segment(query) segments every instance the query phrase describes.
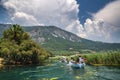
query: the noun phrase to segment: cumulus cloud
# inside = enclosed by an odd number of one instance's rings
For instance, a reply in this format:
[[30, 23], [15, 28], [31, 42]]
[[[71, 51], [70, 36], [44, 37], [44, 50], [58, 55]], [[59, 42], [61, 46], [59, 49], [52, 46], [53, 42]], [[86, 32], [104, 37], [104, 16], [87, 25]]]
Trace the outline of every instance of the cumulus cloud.
[[119, 0], [112, 2], [107, 5], [97, 13], [95, 14], [94, 15], [95, 20], [96, 19], [100, 19], [100, 18], [104, 19], [105, 22], [114, 26], [119, 27], [120, 27], [120, 0]]
[[120, 32], [120, 13], [119, 9], [120, 11], [120, 7], [119, 3], [120, 5], [120, 0], [117, 0], [108, 4], [102, 9], [93, 15], [93, 19], [86, 19], [86, 22], [84, 23], [85, 33], [83, 33], [87, 36], [84, 38], [87, 38], [93, 40], [101, 41], [106, 42], [113, 42], [111, 43], [115, 42], [120, 43], [120, 34], [119, 36]]
[[50, 0], [52, 1], [44, 0], [8, 0], [6, 1], [2, 0], [4, 1], [3, 4], [10, 13], [11, 19], [13, 22], [14, 23], [18, 23], [24, 25], [35, 25], [42, 24], [49, 25], [53, 25], [63, 28], [67, 26], [71, 23], [75, 21], [73, 20], [76, 20], [78, 16], [77, 15], [79, 11], [78, 6], [79, 8], [79, 6], [76, 1], [77, 0]]
[[85, 31], [84, 34], [86, 34], [86, 38], [90, 39], [91, 40], [101, 41], [106, 42], [113, 42], [111, 43], [116, 42], [118, 42], [119, 44], [120, 40], [120, 36], [118, 35], [120, 32], [119, 33], [120, 29], [120, 28], [114, 28], [116, 27], [111, 25], [107, 23], [104, 23], [106, 22], [102, 19], [97, 19], [95, 20], [87, 19], [85, 23], [84, 24]]
[[2, 0], [2, 5], [7, 9], [10, 14], [10, 16], [12, 23], [15, 23], [23, 25], [54, 25], [61, 28], [71, 32], [78, 35], [78, 36], [92, 40], [107, 42], [118, 42], [120, 43], [120, 22], [120, 4], [120, 0], [115, 0], [115, 1], [108, 4], [102, 9], [96, 13], [93, 14], [93, 18], [91, 19], [86, 19], [86, 22], [82, 25], [79, 20], [78, 14], [79, 10], [79, 5], [76, 0], [49, 0], [51, 1], [45, 0]]
[[31, 15], [26, 14], [26, 13], [21, 12], [17, 12], [15, 13], [14, 14], [12, 18], [11, 16], [11, 20], [18, 24], [21, 23], [23, 24], [21, 25], [27, 25], [25, 24], [32, 25], [41, 25], [43, 24], [39, 24], [39, 22], [35, 19], [37, 18], [35, 18]]

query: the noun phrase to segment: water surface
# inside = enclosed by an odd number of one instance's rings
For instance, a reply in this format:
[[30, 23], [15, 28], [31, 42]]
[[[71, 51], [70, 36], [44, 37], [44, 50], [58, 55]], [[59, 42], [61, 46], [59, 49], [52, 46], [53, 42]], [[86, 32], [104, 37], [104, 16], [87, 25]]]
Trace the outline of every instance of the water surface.
[[0, 80], [120, 80], [120, 69], [119, 67], [115, 67], [109, 66], [110, 67], [104, 66], [98, 66], [100, 67], [95, 66], [91, 66], [87, 65], [84, 69], [73, 69], [70, 67], [66, 65], [59, 62], [54, 62], [56, 63], [52, 63], [45, 66], [23, 66], [9, 67], [11, 66], [1, 69], [0, 70]]

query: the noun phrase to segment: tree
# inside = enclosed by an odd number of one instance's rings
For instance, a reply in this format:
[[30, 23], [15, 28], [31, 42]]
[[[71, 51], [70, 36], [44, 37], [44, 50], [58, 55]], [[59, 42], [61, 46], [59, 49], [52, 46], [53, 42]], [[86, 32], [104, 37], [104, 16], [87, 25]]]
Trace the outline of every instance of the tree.
[[25, 31], [21, 28], [23, 27], [20, 27], [20, 26], [16, 24], [17, 25], [12, 25], [14, 26], [10, 27], [10, 29], [4, 31], [3, 36], [4, 39], [8, 39], [14, 41], [18, 44], [21, 44], [21, 41], [24, 40], [30, 39], [30, 35], [29, 37], [28, 33], [24, 32]]
[[4, 37], [0, 39], [0, 57], [4, 58], [6, 62], [6, 64], [37, 64], [41, 63], [40, 64], [51, 55], [49, 52], [41, 48], [36, 42], [32, 41], [32, 40], [27, 32], [24, 31], [21, 26], [20, 26], [16, 24], [17, 25], [14, 25], [8, 29], [4, 31], [3, 36]]

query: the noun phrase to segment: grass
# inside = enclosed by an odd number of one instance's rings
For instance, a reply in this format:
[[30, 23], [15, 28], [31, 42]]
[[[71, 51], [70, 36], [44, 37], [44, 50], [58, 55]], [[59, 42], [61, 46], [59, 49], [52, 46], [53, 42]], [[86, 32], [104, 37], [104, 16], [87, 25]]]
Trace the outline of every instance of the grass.
[[120, 51], [111, 51], [109, 52], [105, 52], [90, 54], [84, 54], [83, 56], [87, 59], [86, 62], [87, 64], [98, 65], [120, 65]]

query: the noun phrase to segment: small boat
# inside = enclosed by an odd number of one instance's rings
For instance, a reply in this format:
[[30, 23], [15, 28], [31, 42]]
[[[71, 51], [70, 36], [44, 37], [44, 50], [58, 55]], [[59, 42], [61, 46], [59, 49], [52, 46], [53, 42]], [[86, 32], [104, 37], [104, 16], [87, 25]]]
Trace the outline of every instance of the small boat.
[[83, 68], [85, 67], [85, 63], [75, 63], [70, 66], [74, 69], [78, 69]]
[[69, 66], [74, 69], [78, 69], [83, 68], [85, 67], [85, 63], [74, 63], [70, 62], [66, 65]]

